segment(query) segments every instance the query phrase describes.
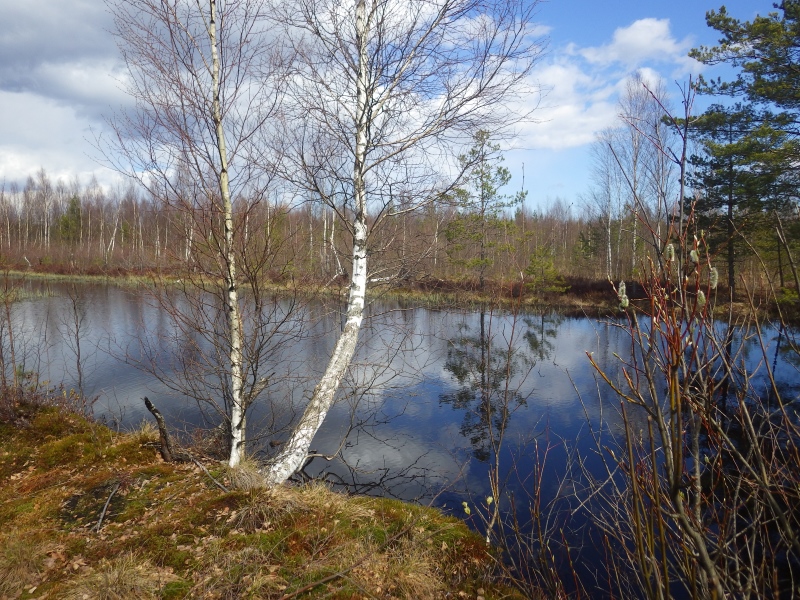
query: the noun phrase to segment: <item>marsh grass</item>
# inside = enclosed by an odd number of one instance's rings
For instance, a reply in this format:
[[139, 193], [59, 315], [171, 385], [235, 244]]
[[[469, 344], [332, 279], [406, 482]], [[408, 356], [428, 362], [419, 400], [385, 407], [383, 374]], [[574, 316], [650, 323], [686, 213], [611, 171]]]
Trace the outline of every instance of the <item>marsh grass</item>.
[[28, 289], [17, 287], [6, 290], [0, 290], [0, 303], [4, 304], [9, 303], [13, 303], [28, 300], [34, 300], [55, 297], [56, 293], [52, 290], [48, 288], [42, 289]]
[[[461, 523], [434, 510], [387, 499], [346, 496], [318, 483], [266, 490], [256, 485], [253, 464], [233, 472], [215, 461], [204, 462], [213, 477], [234, 482], [236, 489], [223, 494], [203, 470], [191, 463], [163, 463], [154, 445], [158, 434], [148, 425], [120, 435], [58, 406], [22, 404], [13, 409], [14, 416], [0, 422], [0, 597], [85, 598], [205, 598], [358, 597], [409, 598], [476, 597], [478, 588], [486, 589], [485, 598], [519, 598], [523, 596], [490, 581], [496, 559], [489, 554], [484, 543]], [[97, 531], [101, 512], [109, 497], [108, 510]]]
[[0, 535], [0, 597], [11, 597], [20, 590], [29, 589], [38, 583], [43, 569], [43, 563], [49, 548], [46, 542], [42, 541], [39, 536], [33, 537], [22, 535], [19, 530], [13, 529], [8, 534]]
[[161, 591], [166, 584], [178, 578], [167, 571], [154, 567], [149, 561], [141, 559], [132, 553], [126, 553], [114, 559], [102, 559], [96, 567], [87, 568], [82, 577], [78, 578], [68, 587], [63, 596], [64, 600], [81, 600], [88, 598], [95, 600], [119, 600], [123, 598], [149, 600], [161, 597]]
[[228, 480], [232, 489], [249, 492], [252, 491], [264, 489], [265, 485], [264, 477], [259, 471], [259, 466], [255, 461], [245, 458], [237, 467], [227, 467], [225, 471]]

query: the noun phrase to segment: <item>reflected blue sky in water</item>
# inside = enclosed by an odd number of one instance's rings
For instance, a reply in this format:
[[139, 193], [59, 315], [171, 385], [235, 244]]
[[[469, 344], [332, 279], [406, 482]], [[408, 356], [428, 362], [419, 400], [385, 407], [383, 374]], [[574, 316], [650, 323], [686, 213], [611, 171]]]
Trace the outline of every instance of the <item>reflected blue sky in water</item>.
[[[475, 458], [475, 448], [464, 434], [465, 424], [480, 422], [480, 400], [459, 403], [446, 400], [464, 387], [449, 364], [468, 340], [480, 335], [480, 316], [477, 312], [406, 309], [391, 303], [372, 304], [356, 360], [344, 385], [342, 396], [312, 444], [322, 454], [334, 453], [344, 441], [344, 463], [314, 460], [307, 471], [314, 476], [324, 471], [366, 493], [384, 493], [458, 508], [465, 499], [473, 503], [489, 495], [487, 464]], [[575, 451], [589, 464], [597, 458], [590, 428], [599, 429], [600, 421], [608, 434], [619, 430], [619, 402], [608, 394], [587, 359], [586, 352], [613, 378], [620, 379], [618, 355], [629, 355], [632, 341], [624, 323], [581, 318], [497, 313], [485, 315], [485, 328], [496, 356], [511, 347], [520, 363], [507, 384], [523, 401], [516, 404], [510, 415], [501, 453], [510, 488], [526, 486], [518, 481], [531, 474], [537, 443], [541, 461], [545, 449], [550, 449], [543, 473], [541, 490], [545, 500], [573, 491], [566, 456]], [[101, 285], [78, 286], [84, 321], [81, 336], [85, 393], [97, 398], [96, 415], [129, 428], [150, 417], [141, 400], [146, 394], [157, 403], [173, 427], [184, 428], [202, 422], [195, 403], [179, 396], [134, 364], [141, 356], [139, 337], [152, 340], [171, 328], [170, 316], [148, 302], [141, 291]], [[38, 372], [43, 380], [75, 387], [74, 335], [70, 335], [70, 304], [67, 285], [50, 285], [54, 296], [17, 302], [11, 307], [18, 355], [24, 359], [25, 370]], [[302, 317], [309, 321], [308, 335], [294, 342], [280, 365], [273, 365], [277, 376], [289, 376], [270, 392], [277, 407], [299, 409], [332, 349], [341, 319], [336, 307], [310, 307]], [[779, 355], [775, 377], [795, 400], [800, 383], [796, 367]], [[252, 429], [274, 416], [261, 405], [255, 407], [250, 423]], [[160, 337], [158, 349], [164, 361], [181, 349], [167, 342], [168, 337]], [[765, 342], [774, 350], [779, 331], [765, 326]], [[290, 418], [290, 409], [277, 420]], [[765, 366], [757, 365], [763, 378]]]

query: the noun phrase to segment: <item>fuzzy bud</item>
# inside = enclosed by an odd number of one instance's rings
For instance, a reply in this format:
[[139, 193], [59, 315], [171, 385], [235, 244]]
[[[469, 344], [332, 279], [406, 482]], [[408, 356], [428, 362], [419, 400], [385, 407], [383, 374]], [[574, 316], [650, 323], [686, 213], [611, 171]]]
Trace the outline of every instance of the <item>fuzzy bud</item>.
[[703, 291], [702, 290], [697, 292], [697, 307], [702, 309], [705, 306], [706, 302], [706, 297]]
[[629, 305], [629, 299], [626, 293], [626, 285], [624, 281], [621, 281], [618, 286], [617, 291], [617, 295], [620, 302], [620, 309], [626, 309]]
[[709, 284], [711, 289], [716, 289], [718, 284], [719, 276], [717, 268], [713, 267], [710, 272], [709, 279]]
[[696, 250], [691, 250], [689, 257], [690, 262], [695, 265], [699, 263], [699, 258], [698, 254]]
[[664, 257], [666, 261], [673, 261], [675, 257], [674, 244], [670, 243], [665, 246], [664, 251]]

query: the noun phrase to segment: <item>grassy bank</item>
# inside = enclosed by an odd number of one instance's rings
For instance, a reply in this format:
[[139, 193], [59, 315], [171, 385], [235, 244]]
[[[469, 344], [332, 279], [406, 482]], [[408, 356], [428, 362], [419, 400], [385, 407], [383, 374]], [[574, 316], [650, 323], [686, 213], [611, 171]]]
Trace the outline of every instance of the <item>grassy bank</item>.
[[[484, 291], [480, 290], [477, 281], [467, 279], [451, 280], [424, 278], [417, 280], [379, 282], [370, 286], [368, 293], [372, 298], [383, 298], [413, 305], [441, 308], [474, 308], [486, 303], [496, 306], [520, 305], [530, 310], [555, 310], [564, 314], [582, 316], [605, 316], [614, 310], [617, 302], [608, 282], [577, 279], [568, 281], [564, 292], [532, 293], [516, 283], [489, 282]], [[182, 273], [157, 272], [115, 269], [106, 273], [85, 273], [62, 268], [46, 270], [5, 270], [4, 274], [8, 280], [24, 281], [81, 283], [86, 284], [98, 283], [125, 286], [149, 286], [156, 282], [178, 286], [183, 279]], [[263, 282], [264, 290], [279, 294], [299, 293], [306, 296], [347, 296], [348, 282], [344, 279], [318, 281], [306, 278], [299, 280], [283, 277]], [[198, 283], [202, 277], [196, 277]]]
[[[619, 302], [609, 281], [580, 278], [565, 278], [563, 291], [531, 292], [518, 283], [488, 282], [484, 291], [480, 290], [477, 282], [469, 279], [450, 280], [424, 278], [417, 280], [374, 284], [369, 287], [368, 296], [373, 299], [379, 298], [399, 302], [402, 306], [476, 310], [483, 306], [504, 308], [513, 307], [532, 312], [551, 311], [565, 316], [602, 318], [620, 315]], [[795, 289], [785, 288], [774, 293], [765, 288], [748, 296], [740, 295], [733, 304], [727, 303], [728, 291], [720, 286], [714, 302], [714, 316], [719, 319], [740, 318], [756, 313], [760, 319], [770, 319], [800, 326], [800, 305]], [[117, 269], [103, 274], [70, 272], [62, 268], [56, 271], [38, 270], [8, 270], [4, 272], [7, 279], [47, 282], [97, 283], [136, 287], [151, 286], [155, 283], [178, 286], [185, 281], [180, 274]], [[298, 280], [280, 278], [264, 282], [263, 287], [265, 291], [279, 295], [300, 295], [310, 298], [346, 298], [347, 282], [343, 279], [323, 282], [306, 279]], [[629, 294], [634, 304], [646, 307], [647, 303], [638, 282], [628, 281], [628, 290], [640, 290]], [[12, 301], [25, 298], [25, 292], [12, 291], [7, 293]]]
[[[56, 405], [10, 403], [7, 398], [0, 420], [0, 598], [284, 598], [307, 597], [358, 598], [511, 598], [520, 597], [492, 580], [493, 561], [482, 540], [457, 521], [431, 509], [391, 500], [342, 495], [317, 484], [268, 490], [255, 487], [245, 471], [231, 472], [217, 462], [189, 463], [163, 463], [154, 447], [159, 435], [149, 427], [122, 435]], [[224, 493], [217, 484], [232, 490]]]

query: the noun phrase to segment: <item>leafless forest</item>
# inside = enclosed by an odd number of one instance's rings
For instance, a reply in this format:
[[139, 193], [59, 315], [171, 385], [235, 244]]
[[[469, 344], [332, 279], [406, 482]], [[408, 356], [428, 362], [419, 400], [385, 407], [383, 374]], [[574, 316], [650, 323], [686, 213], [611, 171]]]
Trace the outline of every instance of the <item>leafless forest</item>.
[[[507, 207], [484, 217], [476, 207], [465, 210], [446, 197], [432, 203], [422, 211], [408, 213], [377, 230], [372, 241], [378, 265], [400, 285], [460, 284], [476, 290], [482, 265], [488, 281], [505, 286], [532, 282], [536, 292], [537, 274], [543, 267], [547, 276], [540, 289], [568, 290], [570, 284], [638, 279], [642, 261], [652, 254], [652, 242], [644, 234], [644, 222], [667, 229], [672, 214], [659, 211], [658, 193], [675, 200], [675, 173], [668, 171], [663, 193], [647, 174], [635, 201], [604, 140], [597, 144], [598, 157], [595, 184], [583, 197], [572, 200], [555, 198], [534, 209], [527, 204]], [[194, 246], [203, 231], [194, 218], [162, 198], [146, 194], [134, 186], [106, 192], [94, 181], [52, 179], [44, 168], [21, 188], [12, 184], [0, 192], [0, 255], [4, 268], [59, 273], [88, 274], [153, 273], [176, 274], [196, 268], [202, 254]], [[278, 282], [293, 278], [300, 281], [328, 284], [344, 273], [350, 261], [351, 240], [338, 224], [332, 209], [310, 199], [273, 197], [255, 203], [239, 197], [236, 207], [236, 225], [244, 246], [249, 237], [271, 238], [275, 249], [264, 278]], [[798, 253], [798, 215], [759, 211], [740, 217], [747, 232], [734, 232], [736, 277], [744, 278], [751, 289], [761, 289], [773, 282], [779, 288], [793, 284], [790, 258], [778, 232], [779, 220], [794, 256]], [[710, 249], [718, 264], [727, 264], [727, 244], [719, 243]], [[478, 225], [486, 221], [486, 259], [481, 264]], [[711, 230], [727, 228], [722, 216], [709, 224]], [[625, 129], [604, 132], [618, 143]], [[199, 193], [186, 184], [186, 197]], [[470, 234], [458, 235], [467, 227], [473, 227]]]
[[[6, 269], [88, 274], [139, 273], [169, 284], [180, 302], [158, 286], [154, 295], [187, 340], [196, 332], [212, 346], [214, 356], [185, 369], [186, 396], [216, 407], [232, 470], [247, 458], [248, 408], [269, 399], [274, 345], [284, 327], [303, 318], [278, 311], [265, 283], [279, 283], [294, 291], [320, 287], [348, 293], [341, 328], [325, 369], [272, 456], [255, 470], [261, 486], [273, 488], [296, 474], [310, 457], [310, 446], [352, 369], [369, 292], [393, 287], [480, 292], [480, 334], [468, 344], [475, 417], [490, 434], [484, 452], [493, 493], [475, 507], [488, 541], [508, 551], [496, 571], [531, 597], [568, 597], [603, 589], [612, 597], [789, 598], [800, 594], [800, 434], [796, 387], [778, 385], [774, 376], [779, 359], [797, 369], [796, 319], [800, 305], [800, 217], [797, 192], [798, 134], [796, 65], [798, 2], [786, 0], [773, 15], [742, 23], [722, 11], [707, 13], [708, 24], [723, 36], [719, 46], [691, 51], [700, 62], [746, 67], [732, 83], [691, 80], [674, 88], [633, 73], [619, 102], [617, 122], [597, 136], [584, 195], [534, 202], [536, 182], [515, 181], [503, 163], [503, 152], [538, 95], [526, 79], [544, 47], [532, 34], [535, 2], [459, 0], [407, 9], [389, 1], [355, 0], [347, 10], [329, 0], [302, 0], [290, 9], [256, 0], [192, 4], [154, 0], [117, 0], [109, 3], [137, 110], [112, 120], [117, 137], [104, 156], [132, 183], [108, 191], [92, 181], [54, 179], [43, 168], [23, 184], [0, 188], [0, 266]], [[540, 297], [557, 306], [559, 293], [586, 294], [595, 287], [613, 301], [613, 322], [631, 341], [614, 372], [585, 357], [600, 389], [610, 390], [621, 426], [586, 421], [599, 470], [575, 454], [562, 482], [568, 491], [548, 506], [540, 506], [541, 464], [552, 447], [536, 446], [531, 473], [500, 463], [516, 396], [508, 383], [514, 362], [513, 335], [493, 333], [493, 319], [520, 316], [524, 298]], [[586, 512], [606, 561], [581, 582], [560, 528], [565, 504], [571, 513]], [[525, 479], [527, 497], [510, 497], [503, 486], [510, 476]], [[705, 94], [742, 101], [695, 110], [696, 99]], [[18, 390], [12, 331], [8, 369]], [[778, 333], [775, 348], [764, 341], [771, 328]], [[498, 291], [510, 300], [499, 308]], [[491, 382], [492, 370], [506, 378]]]

